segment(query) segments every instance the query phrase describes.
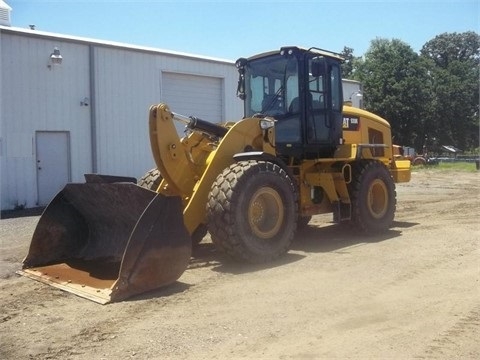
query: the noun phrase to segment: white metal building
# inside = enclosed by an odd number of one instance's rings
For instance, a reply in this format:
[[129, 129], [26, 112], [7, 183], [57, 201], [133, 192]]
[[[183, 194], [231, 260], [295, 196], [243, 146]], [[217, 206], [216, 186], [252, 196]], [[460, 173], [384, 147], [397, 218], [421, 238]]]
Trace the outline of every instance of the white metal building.
[[[10, 7], [0, 0], [0, 210], [46, 205], [67, 182], [84, 182], [84, 173], [96, 173], [140, 177], [154, 165], [148, 138], [148, 109], [153, 104], [165, 101], [177, 114], [192, 115], [214, 122], [238, 120], [243, 116], [243, 104], [236, 96], [238, 74], [233, 61], [97, 40], [11, 27], [10, 22]], [[344, 79], [344, 100], [352, 100], [354, 106], [360, 106], [361, 83]]]
[[0, 25], [0, 190], [2, 210], [46, 205], [67, 182], [84, 182], [83, 173], [98, 173], [139, 177], [154, 166], [148, 138], [148, 109], [153, 103], [166, 102], [173, 111], [187, 115], [194, 115], [213, 122], [237, 120], [243, 116], [243, 105], [235, 96], [238, 75], [233, 61], [209, 58], [161, 50], [62, 35]]

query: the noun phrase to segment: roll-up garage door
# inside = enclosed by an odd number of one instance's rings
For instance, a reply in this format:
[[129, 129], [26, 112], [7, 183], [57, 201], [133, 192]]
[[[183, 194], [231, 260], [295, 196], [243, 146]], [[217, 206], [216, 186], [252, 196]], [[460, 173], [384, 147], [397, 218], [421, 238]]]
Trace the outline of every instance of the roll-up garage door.
[[[162, 75], [162, 102], [164, 102], [169, 106], [171, 111], [188, 116], [194, 116], [215, 123], [223, 121], [223, 80], [220, 78], [163, 72]], [[177, 129], [182, 129], [185, 127], [177, 124]]]

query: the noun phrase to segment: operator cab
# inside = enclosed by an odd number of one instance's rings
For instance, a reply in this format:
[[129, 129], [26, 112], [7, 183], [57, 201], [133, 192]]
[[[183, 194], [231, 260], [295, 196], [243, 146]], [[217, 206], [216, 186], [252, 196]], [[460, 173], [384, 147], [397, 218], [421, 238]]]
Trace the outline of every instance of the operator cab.
[[269, 52], [246, 59], [242, 58], [236, 61], [236, 65], [240, 74], [237, 94], [244, 102], [245, 117], [269, 117], [275, 119], [275, 143], [277, 155], [292, 157], [299, 159], [309, 159], [331, 157], [342, 140], [342, 112], [343, 100], [340, 64], [342, 59], [339, 55], [319, 49], [303, 49], [296, 47], [284, 47], [279, 51]]

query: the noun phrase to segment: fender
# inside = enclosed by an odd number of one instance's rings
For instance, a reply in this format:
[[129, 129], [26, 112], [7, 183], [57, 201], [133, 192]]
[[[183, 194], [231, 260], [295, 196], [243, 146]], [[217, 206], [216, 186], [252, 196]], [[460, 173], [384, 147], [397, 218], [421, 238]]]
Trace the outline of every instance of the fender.
[[293, 173], [291, 168], [281, 159], [269, 153], [261, 151], [252, 151], [248, 152], [237, 153], [232, 157], [236, 162], [248, 160], [267, 161], [275, 164], [279, 166], [284, 170], [285, 170], [289, 177], [296, 182], [296, 178]]

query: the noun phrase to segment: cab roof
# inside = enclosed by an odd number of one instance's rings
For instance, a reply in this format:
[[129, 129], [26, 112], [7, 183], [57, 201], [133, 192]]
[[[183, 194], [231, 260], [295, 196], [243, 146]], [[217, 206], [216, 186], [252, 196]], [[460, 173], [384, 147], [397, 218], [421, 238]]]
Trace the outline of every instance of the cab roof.
[[314, 47], [309, 48], [309, 49], [301, 47], [293, 46], [284, 46], [278, 50], [274, 50], [262, 53], [257, 54], [252, 56], [247, 59], [248, 61], [273, 55], [279, 54], [283, 51], [290, 51], [304, 53], [308, 52], [336, 59], [342, 61], [346, 60], [340, 54], [327, 50]]

